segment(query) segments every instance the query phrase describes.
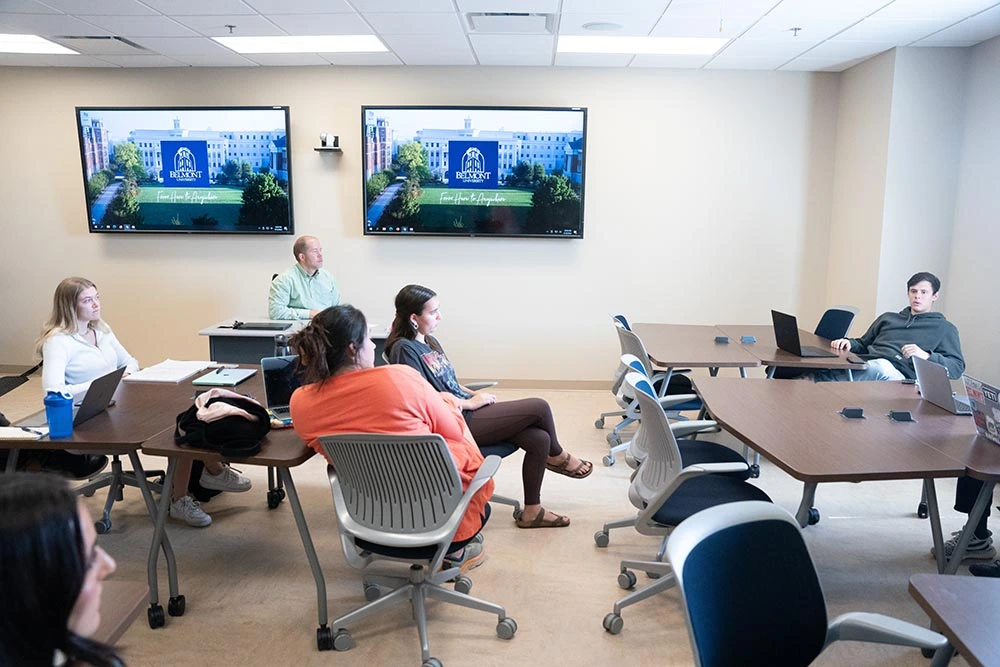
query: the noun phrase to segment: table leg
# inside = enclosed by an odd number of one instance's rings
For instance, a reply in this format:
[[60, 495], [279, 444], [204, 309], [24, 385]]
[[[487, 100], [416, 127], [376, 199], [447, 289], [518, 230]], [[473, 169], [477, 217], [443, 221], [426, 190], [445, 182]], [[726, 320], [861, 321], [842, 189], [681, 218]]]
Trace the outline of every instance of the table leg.
[[666, 392], [670, 381], [672, 377], [674, 369], [671, 367], [666, 369], [664, 378], [662, 379], [658, 395], [661, 398], [666, 396]]
[[945, 566], [942, 531], [938, 504], [936, 496], [936, 490], [933, 478], [927, 478], [923, 480], [923, 488], [926, 499], [927, 506], [932, 535], [932, 539], [938, 572], [943, 572]]
[[802, 498], [798, 509], [795, 516], [800, 526], [804, 528], [808, 525], [818, 522], [818, 516], [814, 521], [815, 511], [813, 507], [817, 485], [816, 483], [806, 482], [804, 485]]
[[[151, 495], [147, 501], [151, 512], [155, 509], [154, 532], [147, 563], [147, 571], [150, 606], [147, 612], [150, 627], [154, 629], [163, 626], [165, 621], [162, 607], [158, 601], [158, 584], [157, 565], [159, 552], [162, 547], [167, 560], [170, 597], [168, 605], [168, 613], [172, 616], [183, 616], [185, 605], [184, 596], [178, 594], [176, 566], [173, 562], [173, 552], [165, 532], [165, 525], [171, 499], [171, 491], [177, 465], [177, 458], [169, 458], [163, 485], [163, 489], [158, 506], [153, 505]], [[145, 484], [145, 476], [141, 469], [134, 468], [141, 483]], [[132, 465], [135, 466], [138, 459], [137, 455]], [[144, 496], [149, 492], [146, 488]]]
[[852, 369], [848, 367], [847, 372], [848, 380], [852, 382], [854, 381]]
[[16, 467], [20, 449], [16, 448], [8, 449], [8, 455], [5, 472], [12, 473], [16, 471]]
[[717, 376], [719, 371], [719, 367], [711, 367], [708, 369], [711, 377], [715, 377]]
[[289, 468], [283, 467], [277, 470], [279, 477], [284, 483], [307, 558], [311, 567], [316, 586], [319, 629], [318, 633], [324, 632], [328, 625], [327, 595], [324, 576], [312, 541]]
[[[748, 377], [746, 368], [744, 367], [739, 367], [739, 371], [741, 378], [745, 379]], [[773, 370], [772, 373], [773, 375]]]
[[[947, 560], [943, 570], [939, 568], [939, 572], [943, 574], [955, 574], [963, 559], [967, 547], [972, 537], [980, 518], [992, 499], [995, 481], [984, 481], [982, 487], [973, 507], [968, 516], [968, 520], [963, 529], [951, 558]], [[943, 548], [939, 558], [944, 558]]]

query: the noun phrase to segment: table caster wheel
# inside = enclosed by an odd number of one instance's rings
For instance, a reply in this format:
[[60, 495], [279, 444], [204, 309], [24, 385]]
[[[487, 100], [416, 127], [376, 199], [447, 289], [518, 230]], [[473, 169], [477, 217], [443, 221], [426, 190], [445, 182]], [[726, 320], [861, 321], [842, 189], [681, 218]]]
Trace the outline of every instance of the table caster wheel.
[[757, 464], [753, 464], [749, 466], [750, 478], [759, 478], [760, 474], [760, 466]]
[[606, 615], [603, 620], [603, 626], [606, 631], [614, 635], [618, 634], [622, 631], [624, 623], [622, 618], [617, 614], [612, 612]]
[[820, 513], [818, 509], [814, 507], [809, 509], [808, 522], [809, 525], [814, 525], [820, 522]]
[[595, 419], [594, 425], [596, 429], [603, 429], [605, 425], [605, 421], [603, 417], [600, 418], [596, 420]]
[[618, 584], [622, 589], [629, 590], [633, 588], [636, 584], [637, 580], [635, 573], [629, 570], [623, 570], [618, 576]]
[[317, 639], [317, 647], [319, 651], [326, 651], [334, 649], [334, 640], [332, 632], [329, 626], [319, 626], [316, 633]]
[[496, 629], [497, 636], [506, 640], [512, 639], [515, 634], [517, 629], [517, 625], [515, 620], [508, 617], [498, 622]]
[[471, 590], [473, 582], [470, 578], [464, 575], [459, 575], [455, 580], [454, 589], [457, 593], [468, 594]]
[[608, 546], [609, 542], [609, 532], [603, 530], [597, 531], [594, 535], [594, 539], [597, 546], [603, 548]]
[[346, 630], [341, 629], [337, 631], [333, 638], [333, 648], [337, 651], [347, 651], [354, 647], [354, 643], [350, 633]]
[[615, 433], [611, 433], [605, 438], [610, 445], [615, 446], [620, 445], [622, 441], [619, 435]]
[[281, 496], [278, 494], [278, 490], [267, 491], [267, 505], [269, 509], [273, 509], [277, 508], [280, 504], [282, 500]]
[[524, 511], [520, 508], [516, 508], [512, 511], [512, 515], [515, 520], [515, 521], [520, 519]]
[[284, 488], [279, 488], [274, 490], [280, 500], [284, 500], [286, 497], [286, 492]]
[[186, 607], [186, 600], [184, 595], [177, 595], [179, 596], [169, 598], [167, 610], [170, 616], [178, 617], [184, 615]]
[[88, 498], [93, 497], [95, 494], [95, 490], [91, 490], [89, 491], [84, 493], [83, 495]]
[[602, 462], [606, 467], [610, 467], [614, 465], [616, 461], [614, 456], [609, 454], [602, 457]]
[[381, 595], [381, 590], [377, 584], [367, 583], [364, 586], [364, 596], [367, 602], [372, 602], [378, 599]]
[[107, 534], [110, 530], [111, 526], [111, 522], [108, 518], [100, 521], [96, 521], [94, 524], [95, 530], [97, 534], [102, 535]]
[[427, 660], [423, 662], [421, 667], [443, 667], [441, 661], [433, 657], [432, 657]]
[[151, 629], [159, 628], [164, 626], [165, 622], [164, 609], [158, 604], [151, 604], [147, 611], [148, 622]]
[[918, 504], [917, 514], [918, 518], [923, 519], [928, 518], [929, 514], [928, 510], [928, 506], [926, 502], [922, 502]]
[[922, 648], [921, 653], [924, 658], [930, 659], [934, 657], [936, 651], [933, 649]]

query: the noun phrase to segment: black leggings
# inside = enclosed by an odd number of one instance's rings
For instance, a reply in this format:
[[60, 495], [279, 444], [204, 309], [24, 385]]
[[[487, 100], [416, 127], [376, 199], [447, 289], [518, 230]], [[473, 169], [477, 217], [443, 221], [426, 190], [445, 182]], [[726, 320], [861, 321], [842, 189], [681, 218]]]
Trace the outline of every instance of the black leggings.
[[[966, 514], [970, 513], [983, 485], [983, 481], [966, 476], [957, 479], [955, 510]], [[985, 538], [991, 535], [987, 528], [987, 519], [991, 512], [992, 499], [987, 505], [980, 520], [975, 529], [975, 535], [979, 538]]]
[[550, 405], [544, 399], [536, 398], [497, 402], [466, 414], [470, 431], [478, 444], [484, 446], [510, 441], [525, 451], [522, 467], [522, 478], [524, 490], [524, 501], [526, 505], [540, 505], [540, 490], [548, 457], [557, 456], [564, 452], [558, 441]]

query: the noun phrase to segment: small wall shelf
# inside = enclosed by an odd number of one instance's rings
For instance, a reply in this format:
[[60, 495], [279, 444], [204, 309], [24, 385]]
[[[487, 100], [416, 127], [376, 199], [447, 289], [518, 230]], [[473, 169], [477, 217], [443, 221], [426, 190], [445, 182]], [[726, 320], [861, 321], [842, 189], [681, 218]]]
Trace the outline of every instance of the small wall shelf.
[[332, 152], [339, 153], [343, 151], [340, 147], [336, 147], [318, 146], [313, 149], [318, 152]]

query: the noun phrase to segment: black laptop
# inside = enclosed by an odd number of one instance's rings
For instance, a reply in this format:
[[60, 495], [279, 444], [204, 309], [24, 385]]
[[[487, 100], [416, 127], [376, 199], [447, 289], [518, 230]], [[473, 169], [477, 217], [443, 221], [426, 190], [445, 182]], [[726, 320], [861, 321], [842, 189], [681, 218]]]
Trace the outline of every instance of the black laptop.
[[[112, 400], [126, 370], [124, 366], [92, 381], [81, 402], [77, 402], [74, 396], [73, 416], [73, 425], [78, 426], [104, 411], [112, 404]], [[18, 423], [23, 426], [42, 426], [47, 424], [46, 413], [43, 411]]]
[[298, 367], [298, 356], [293, 354], [288, 356], [271, 357], [261, 358], [261, 366], [265, 391], [266, 407], [273, 417], [282, 421], [290, 421], [290, 401], [292, 393], [301, 385], [296, 371]]
[[816, 347], [808, 346], [803, 347], [800, 342], [798, 325], [795, 316], [771, 310], [777, 348], [803, 358], [837, 358], [838, 354], [830, 350], [824, 350]]

